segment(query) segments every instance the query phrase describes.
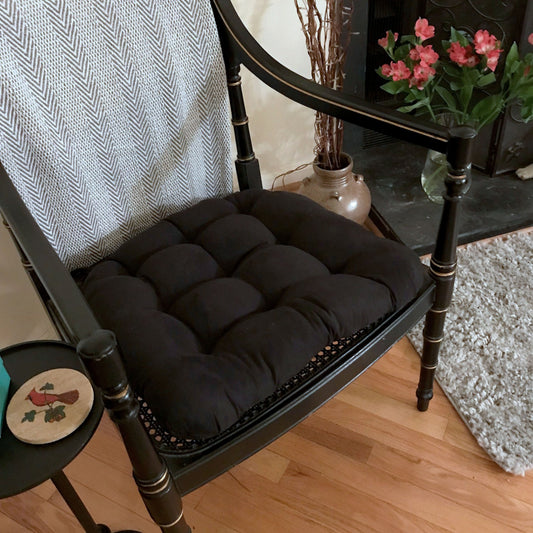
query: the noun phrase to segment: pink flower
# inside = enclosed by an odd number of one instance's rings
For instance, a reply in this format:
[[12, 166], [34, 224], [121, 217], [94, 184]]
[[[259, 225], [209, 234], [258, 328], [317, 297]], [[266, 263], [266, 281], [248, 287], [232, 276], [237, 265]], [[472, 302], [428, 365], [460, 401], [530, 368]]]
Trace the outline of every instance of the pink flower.
[[532, 45], [533, 45], [533, 33], [531, 33], [528, 37], [528, 43]]
[[502, 49], [497, 48], [488, 52], [486, 55], [487, 59], [487, 68], [494, 72], [497, 66], [500, 54], [502, 53]]
[[411, 76], [411, 70], [406, 66], [404, 62], [400, 60], [396, 63], [391, 62], [390, 65], [392, 73], [392, 77], [393, 81], [397, 81], [405, 79], [409, 79]]
[[384, 76], [389, 77], [393, 76], [392, 75], [392, 69], [388, 64], [384, 64], [381, 68], [381, 72]]
[[467, 56], [465, 66], [473, 68], [474, 67], [478, 64], [480, 63], [480, 58], [474, 54]]
[[397, 81], [410, 78], [411, 74], [410, 70], [403, 61], [398, 61], [397, 63], [391, 62], [390, 65], [384, 64], [381, 68], [381, 72], [384, 76], [388, 77], [392, 77], [393, 81]]
[[499, 60], [499, 57], [502, 52], [500, 48], [500, 43], [494, 35], [489, 34], [489, 32], [485, 30], [478, 30], [474, 37], [475, 50], [479, 54], [485, 55], [487, 59], [487, 66], [490, 70], [495, 71]]
[[415, 24], [415, 35], [423, 41], [434, 37], [435, 33], [435, 27], [428, 24], [428, 20], [424, 18], [419, 18]]
[[426, 66], [429, 66], [433, 64], [439, 59], [439, 55], [433, 50], [432, 45], [423, 46], [421, 45], [416, 45], [415, 48], [410, 50], [409, 54], [410, 58], [414, 61], [419, 61]]
[[[378, 39], [378, 43], [381, 47], [386, 48], [387, 48], [388, 44], [388, 37], [391, 32], [389, 31], [388, 30], [384, 38]], [[399, 35], [396, 31], [393, 35], [394, 35], [394, 41], [397, 41]]]
[[433, 77], [436, 73], [435, 69], [427, 65], [425, 65], [421, 64], [415, 65], [413, 69], [413, 76], [410, 80], [410, 87], [415, 86], [420, 90], [422, 90], [429, 79]]
[[449, 53], [450, 59], [456, 63], [461, 66], [465, 66], [472, 67], [478, 64], [480, 60], [478, 56], [474, 55], [471, 44], [465, 47], [461, 46], [459, 42], [452, 42], [449, 47], [447, 51]]
[[499, 47], [499, 43], [494, 35], [489, 34], [488, 30], [478, 30], [474, 36], [474, 40], [475, 50], [478, 54], [485, 55]]

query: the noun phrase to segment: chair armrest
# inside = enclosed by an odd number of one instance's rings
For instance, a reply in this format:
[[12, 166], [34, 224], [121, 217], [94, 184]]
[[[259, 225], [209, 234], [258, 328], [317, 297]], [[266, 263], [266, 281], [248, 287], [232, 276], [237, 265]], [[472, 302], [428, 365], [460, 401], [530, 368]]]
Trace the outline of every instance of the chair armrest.
[[25, 205], [2, 165], [0, 163], [0, 211], [8, 224], [20, 248], [31, 264], [36, 274], [58, 311], [63, 324], [68, 328], [69, 335], [74, 343], [88, 336], [100, 327], [76, 283], [51, 246]]
[[294, 101], [316, 110], [366, 128], [370, 128], [385, 134], [445, 153], [447, 152], [448, 130], [444, 127], [367, 102], [363, 99], [322, 86], [286, 68], [267, 53], [248, 31], [237, 14], [230, 0], [211, 0], [219, 28], [219, 32], [224, 32], [234, 52], [245, 66], [266, 84]]

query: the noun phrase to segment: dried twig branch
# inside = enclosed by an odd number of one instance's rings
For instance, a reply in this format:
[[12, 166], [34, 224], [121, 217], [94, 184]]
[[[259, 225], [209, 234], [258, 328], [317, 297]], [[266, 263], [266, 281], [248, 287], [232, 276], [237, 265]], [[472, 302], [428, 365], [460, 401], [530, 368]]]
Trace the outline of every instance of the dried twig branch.
[[[353, 10], [353, 2], [347, 5], [343, 0], [325, 0], [325, 7], [323, 15], [317, 5], [317, 0], [294, 0], [297, 12], [305, 38], [307, 49], [311, 62], [311, 74], [314, 81], [330, 88], [342, 90], [344, 79], [344, 69], [347, 49], [351, 33], [351, 17]], [[315, 156], [318, 162], [325, 168], [337, 169], [341, 167], [340, 156], [342, 150], [343, 130], [342, 120], [317, 112], [315, 122]]]

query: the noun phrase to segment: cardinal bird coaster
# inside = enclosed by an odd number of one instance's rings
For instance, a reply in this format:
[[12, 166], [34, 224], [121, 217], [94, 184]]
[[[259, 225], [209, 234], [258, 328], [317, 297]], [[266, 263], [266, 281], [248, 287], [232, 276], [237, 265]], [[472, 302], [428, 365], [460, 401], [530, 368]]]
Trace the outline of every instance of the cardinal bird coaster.
[[91, 384], [85, 375], [73, 369], [60, 368], [47, 371], [35, 376], [22, 385], [13, 396], [8, 406], [6, 416], [7, 425], [15, 437], [24, 442], [32, 444], [44, 444], [54, 442], [68, 436], [80, 426], [89, 414], [93, 404], [94, 394]]

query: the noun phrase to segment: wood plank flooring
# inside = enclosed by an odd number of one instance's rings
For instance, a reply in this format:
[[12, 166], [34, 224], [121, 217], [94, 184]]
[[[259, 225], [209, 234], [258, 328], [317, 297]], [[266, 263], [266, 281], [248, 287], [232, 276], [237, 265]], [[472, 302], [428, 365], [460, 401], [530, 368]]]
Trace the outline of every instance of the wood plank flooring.
[[[415, 407], [414, 393], [420, 360], [408, 341], [404, 338], [383, 358], [357, 380], [300, 425], [254, 457], [185, 498], [185, 514], [195, 533], [237, 532], [241, 533], [374, 532], [533, 532], [533, 470], [523, 477], [506, 474], [479, 447], [439, 387], [427, 413], [419, 413]], [[108, 524], [113, 530], [132, 528], [147, 533], [160, 531], [151, 521], [136, 490], [127, 456], [113, 424], [105, 417], [86, 449], [66, 469], [66, 473], [97, 521]], [[0, 346], [37, 338], [52, 338], [53, 330], [19, 262], [18, 256], [4, 229], [0, 227]], [[47, 482], [26, 493], [0, 501], [0, 533], [73, 533], [82, 531], [51, 482]]]
[[[479, 447], [438, 386], [428, 413], [420, 413], [415, 409], [414, 394], [418, 370], [418, 357], [407, 340], [403, 339], [376, 365], [300, 425], [255, 456], [185, 498], [185, 513], [194, 532], [291, 533], [388, 532], [533, 532], [533, 474], [522, 477], [505, 474]], [[97, 521], [108, 524], [112, 530], [132, 528], [148, 533], [159, 531], [150, 521], [131, 478], [128, 460], [113, 424], [105, 417], [90, 444], [66, 469], [67, 474]], [[48, 482], [26, 493], [0, 501], [0, 532], [23, 532], [56, 533], [81, 531], [52, 484]]]

